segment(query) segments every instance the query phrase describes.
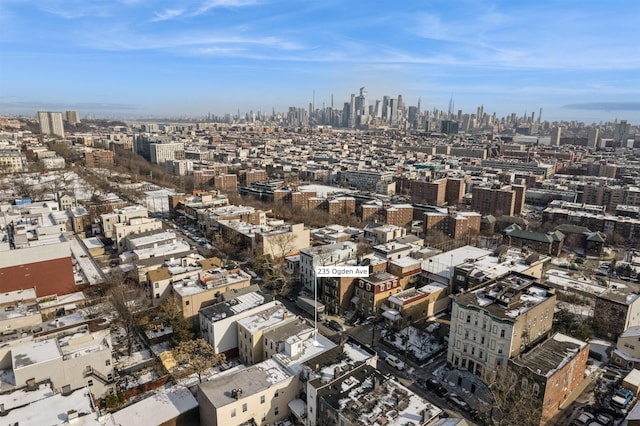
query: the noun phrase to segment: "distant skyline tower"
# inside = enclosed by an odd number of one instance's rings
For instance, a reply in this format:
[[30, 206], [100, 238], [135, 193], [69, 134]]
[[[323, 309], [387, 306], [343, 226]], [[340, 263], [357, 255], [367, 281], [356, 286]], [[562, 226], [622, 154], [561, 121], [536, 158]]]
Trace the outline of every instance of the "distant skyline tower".
[[538, 118], [537, 121], [538, 119], [538, 124], [540, 124], [541, 123], [542, 109], [541, 107], [539, 110]]
[[592, 148], [596, 148], [598, 143], [599, 135], [599, 128], [595, 127], [594, 127], [589, 130], [587, 147]]
[[65, 114], [66, 117], [66, 121], [70, 124], [74, 125], [80, 123], [80, 120], [79, 115], [77, 111], [66, 111]]
[[561, 137], [562, 128], [558, 126], [556, 126], [552, 129], [551, 136], [550, 145], [553, 146], [559, 146]]
[[38, 111], [38, 118], [39, 120], [41, 133], [44, 135], [53, 135], [57, 136], [64, 137], [64, 131], [63, 118], [62, 113], [58, 112], [46, 112]]

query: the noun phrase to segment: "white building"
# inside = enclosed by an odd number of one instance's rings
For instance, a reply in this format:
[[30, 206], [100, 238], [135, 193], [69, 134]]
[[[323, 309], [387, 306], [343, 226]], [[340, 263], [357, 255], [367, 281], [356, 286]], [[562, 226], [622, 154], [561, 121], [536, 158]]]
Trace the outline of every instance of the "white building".
[[39, 120], [41, 133], [44, 135], [52, 135], [62, 137], [64, 137], [64, 133], [63, 118], [62, 113], [58, 112], [38, 112], [38, 118]]
[[315, 272], [317, 267], [322, 266], [332, 266], [340, 264], [347, 261], [356, 259], [357, 251], [357, 244], [353, 242], [349, 241], [334, 244], [305, 248], [300, 250], [300, 277], [305, 289], [312, 293], [314, 292], [314, 288], [316, 276]]

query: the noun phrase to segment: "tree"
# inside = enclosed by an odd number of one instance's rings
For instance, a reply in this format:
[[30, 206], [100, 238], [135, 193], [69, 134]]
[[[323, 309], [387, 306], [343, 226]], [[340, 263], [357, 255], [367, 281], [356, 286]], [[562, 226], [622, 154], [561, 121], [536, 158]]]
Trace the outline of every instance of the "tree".
[[530, 374], [518, 374], [512, 369], [504, 367], [496, 371], [495, 375], [489, 383], [488, 387], [493, 400], [493, 404], [490, 419], [491, 424], [498, 426], [540, 426], [542, 407], [542, 402], [538, 392], [536, 392], [535, 383]]
[[225, 362], [226, 358], [224, 354], [217, 354], [211, 346], [203, 339], [199, 339], [184, 341], [179, 343], [172, 351], [175, 360], [180, 367], [180, 377], [196, 373], [201, 384], [202, 381], [202, 375], [210, 368]]
[[178, 297], [174, 293], [161, 304], [159, 311], [160, 318], [167, 321], [172, 328], [173, 332], [170, 339], [173, 346], [178, 346], [181, 342], [193, 339], [194, 334], [191, 328], [191, 324], [188, 320], [184, 318], [181, 303]]
[[131, 355], [133, 347], [134, 336], [137, 329], [136, 308], [136, 303], [140, 296], [140, 290], [135, 284], [129, 285], [124, 274], [120, 269], [116, 269], [105, 276], [105, 282], [104, 284], [105, 292], [120, 322], [125, 330], [127, 342], [127, 354]]

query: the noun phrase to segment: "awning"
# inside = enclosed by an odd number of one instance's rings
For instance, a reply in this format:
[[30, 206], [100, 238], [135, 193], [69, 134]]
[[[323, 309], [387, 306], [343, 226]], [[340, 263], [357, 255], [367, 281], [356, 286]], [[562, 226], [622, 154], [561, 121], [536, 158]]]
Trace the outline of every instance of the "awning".
[[360, 299], [359, 298], [358, 296], [354, 296], [353, 298], [352, 296], [351, 303], [356, 304], [358, 303]]
[[397, 321], [401, 319], [401, 316], [399, 311], [392, 309], [391, 309], [384, 311], [382, 314], [383, 317], [388, 319], [392, 321]]

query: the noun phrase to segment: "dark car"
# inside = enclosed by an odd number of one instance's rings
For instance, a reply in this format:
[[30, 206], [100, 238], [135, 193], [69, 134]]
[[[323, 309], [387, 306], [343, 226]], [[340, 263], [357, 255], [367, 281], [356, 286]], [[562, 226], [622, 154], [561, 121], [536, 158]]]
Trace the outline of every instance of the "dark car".
[[445, 398], [449, 393], [449, 392], [445, 387], [440, 384], [439, 384], [434, 391], [435, 394], [442, 398]]
[[343, 326], [338, 322], [335, 320], [329, 320], [326, 324], [329, 329], [340, 332], [345, 330], [344, 329]]

